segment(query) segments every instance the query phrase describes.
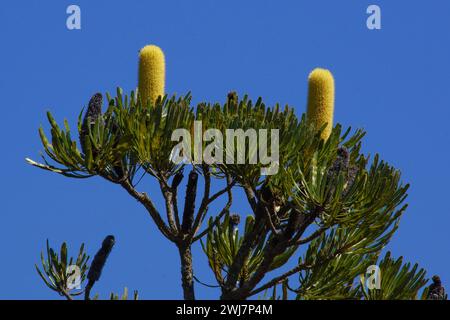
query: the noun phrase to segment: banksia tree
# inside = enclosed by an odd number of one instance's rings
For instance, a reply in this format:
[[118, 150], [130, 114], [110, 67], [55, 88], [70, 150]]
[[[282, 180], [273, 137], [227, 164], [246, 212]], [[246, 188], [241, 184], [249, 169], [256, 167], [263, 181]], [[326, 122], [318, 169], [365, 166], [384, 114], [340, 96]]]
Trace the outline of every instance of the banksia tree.
[[[372, 159], [360, 152], [365, 131], [344, 129], [337, 123], [333, 128], [334, 80], [329, 70], [317, 69], [309, 75], [308, 105], [306, 115], [298, 117], [291, 107], [267, 106], [260, 97], [255, 103], [246, 96], [240, 97], [235, 93], [229, 94], [223, 103], [201, 103], [192, 107], [190, 95], [178, 98], [164, 94], [164, 57], [161, 50], [153, 45], [141, 49], [139, 60], [139, 92], [126, 95], [119, 87], [115, 97], [95, 95], [90, 101], [86, 115], [78, 118], [79, 143], [72, 139], [67, 121], [60, 127], [51, 114], [47, 114], [51, 128], [51, 139], [47, 138], [42, 127], [39, 132], [46, 156], [43, 164], [27, 159], [34, 166], [72, 178], [87, 178], [97, 175], [118, 186], [143, 205], [163, 236], [175, 246], [180, 256], [181, 284], [185, 299], [195, 299], [194, 281], [204, 285], [192, 265], [192, 246], [201, 244], [215, 279], [219, 297], [223, 299], [244, 299], [254, 296], [277, 298], [318, 299], [414, 299], [427, 282], [425, 271], [382, 252], [399, 226], [401, 216], [405, 213], [408, 185], [401, 180], [400, 171], [381, 160], [377, 154]], [[53, 250], [48, 250], [48, 262], [43, 258], [43, 272], [39, 273], [49, 287], [67, 297], [73, 298], [65, 283], [67, 258], [65, 244], [61, 260]], [[214, 141], [194, 141], [189, 138], [183, 146], [223, 156], [223, 161], [206, 161], [204, 157], [193, 162], [186, 158], [178, 163], [173, 160], [181, 145], [171, 137], [175, 130], [201, 136], [215, 135]], [[98, 279], [114, 242], [112, 237], [106, 239], [93, 261], [89, 274], [83, 247], [76, 264], [82, 269], [81, 280], [88, 279], [86, 299], [94, 282]], [[153, 179], [161, 190], [164, 212], [160, 212], [149, 194], [137, 188], [145, 187], [144, 179]], [[249, 205], [249, 212], [230, 213], [233, 208], [233, 192], [238, 188]], [[186, 183], [186, 192], [179, 195], [179, 185]], [[369, 273], [373, 266], [379, 266], [377, 275]], [[222, 185], [217, 192], [212, 192], [212, 184]], [[230, 130], [241, 134], [222, 137]], [[218, 198], [226, 198], [220, 208], [217, 203]], [[282, 296], [278, 296], [276, 287], [281, 287]], [[184, 198], [184, 205], [179, 207], [179, 198]], [[269, 141], [264, 140], [264, 132], [270, 136]], [[102, 114], [102, 100], [107, 103]], [[250, 138], [260, 132], [256, 141]], [[381, 287], [367, 285], [373, 282]]]

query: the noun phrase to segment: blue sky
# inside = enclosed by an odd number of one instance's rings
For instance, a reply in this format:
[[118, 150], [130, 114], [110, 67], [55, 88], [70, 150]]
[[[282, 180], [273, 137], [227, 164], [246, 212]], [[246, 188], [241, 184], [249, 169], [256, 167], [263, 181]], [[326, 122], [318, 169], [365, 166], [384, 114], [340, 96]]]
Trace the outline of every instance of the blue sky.
[[[305, 109], [308, 73], [315, 67], [326, 67], [334, 73], [336, 84], [336, 122], [367, 130], [363, 152], [376, 153], [402, 171], [404, 181], [411, 183], [408, 201], [410, 205], [394, 238], [389, 246], [395, 256], [401, 255], [427, 269], [429, 275], [440, 274], [445, 286], [450, 281], [448, 245], [450, 241], [448, 203], [450, 172], [449, 130], [450, 102], [450, 39], [447, 20], [450, 13], [450, 1], [331, 1], [132, 1], [16, 1], [2, 1], [0, 8], [0, 86], [3, 120], [0, 128], [2, 148], [1, 164], [3, 181], [0, 187], [0, 197], [1, 299], [41, 299], [58, 298], [39, 279], [34, 269], [47, 237], [55, 246], [66, 240], [74, 253], [83, 241], [93, 256], [105, 235], [115, 234], [117, 242], [99, 283], [93, 289], [104, 297], [111, 291], [139, 289], [142, 299], [181, 299], [178, 253], [175, 246], [163, 239], [144, 210], [121, 189], [99, 178], [79, 181], [42, 171], [25, 164], [25, 157], [39, 159], [40, 143], [36, 130], [42, 124], [47, 128], [45, 111], [51, 110], [58, 121], [68, 118], [73, 128], [80, 110], [94, 92], [114, 92], [117, 85], [129, 91], [136, 87], [138, 50], [146, 44], [157, 44], [165, 51], [167, 68], [166, 92], [182, 94], [192, 90], [193, 101], [222, 101], [230, 89], [255, 98], [261, 95], [268, 104], [287, 103], [295, 108], [299, 116]], [[82, 30], [69, 31], [66, 27], [66, 7], [75, 3], [81, 7]], [[382, 14], [382, 30], [368, 30], [366, 26], [366, 8], [371, 4], [380, 5]], [[196, 275], [204, 281], [213, 283], [213, 277], [197, 244], [194, 250]], [[219, 297], [219, 291], [196, 285], [198, 298], [213, 299]], [[159, 194], [151, 180], [142, 185], [152, 194]], [[248, 209], [239, 201], [233, 211]]]

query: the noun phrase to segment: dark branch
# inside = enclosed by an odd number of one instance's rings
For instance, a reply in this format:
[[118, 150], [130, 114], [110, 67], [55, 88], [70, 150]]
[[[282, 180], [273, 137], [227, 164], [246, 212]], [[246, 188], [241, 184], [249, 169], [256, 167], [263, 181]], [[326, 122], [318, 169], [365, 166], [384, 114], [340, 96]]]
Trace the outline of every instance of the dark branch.
[[209, 202], [208, 203], [209, 198], [211, 183], [211, 177], [208, 166], [203, 165], [202, 167], [203, 175], [205, 180], [204, 187], [204, 192], [201, 204], [194, 221], [191, 232], [188, 238], [192, 238], [195, 233], [198, 229], [203, 219], [206, 214]]
[[173, 195], [173, 203], [176, 226], [179, 231], [181, 227], [179, 216], [178, 205], [178, 187], [183, 179], [184, 178], [183, 171], [181, 170], [177, 172], [177, 173], [173, 178], [171, 187]]
[[198, 175], [193, 169], [189, 175], [186, 190], [185, 203], [182, 222], [182, 232], [187, 233], [191, 230], [193, 222], [194, 217], [195, 205], [196, 193], [197, 189]]
[[[194, 242], [200, 239], [204, 236], [213, 228], [219, 223], [221, 219], [229, 210], [232, 204], [233, 199], [231, 189], [234, 184], [229, 176], [227, 176], [227, 186], [228, 187], [223, 190], [227, 190], [228, 198], [228, 200], [226, 204], [219, 214], [217, 215], [212, 224], [193, 238], [193, 242]], [[198, 230], [193, 230], [195, 231], [194, 235]], [[200, 227], [198, 225], [197, 229]]]

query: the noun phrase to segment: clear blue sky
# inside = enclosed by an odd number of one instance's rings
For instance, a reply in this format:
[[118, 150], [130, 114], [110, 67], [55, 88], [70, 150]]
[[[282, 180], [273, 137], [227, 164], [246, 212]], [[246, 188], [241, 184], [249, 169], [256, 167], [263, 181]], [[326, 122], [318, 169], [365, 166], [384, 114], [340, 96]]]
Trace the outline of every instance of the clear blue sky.
[[[74, 130], [79, 111], [94, 92], [114, 91], [118, 85], [129, 91], [136, 87], [138, 50], [146, 44], [157, 44], [165, 50], [167, 67], [167, 92], [183, 94], [191, 90], [195, 101], [223, 101], [227, 91], [235, 90], [255, 98], [262, 96], [269, 105], [278, 102], [294, 106], [299, 116], [305, 108], [308, 73], [317, 66], [331, 69], [336, 79], [336, 121], [348, 126], [365, 128], [368, 132], [364, 146], [366, 153], [379, 152], [383, 158], [401, 170], [404, 181], [412, 184], [408, 201], [410, 205], [389, 248], [395, 256], [404, 255], [407, 260], [420, 263], [431, 275], [439, 273], [447, 287], [450, 283], [448, 246], [450, 242], [449, 180], [450, 176], [449, 122], [450, 114], [450, 70], [449, 1], [355, 1], [202, 1], [2, 1], [0, 8], [0, 92], [2, 96], [1, 155], [0, 217], [1, 281], [0, 298], [37, 299], [57, 298], [39, 279], [33, 268], [48, 237], [55, 246], [66, 240], [74, 252], [83, 241], [92, 256], [106, 234], [115, 234], [117, 242], [100, 282], [93, 289], [104, 297], [111, 291], [122, 291], [124, 286], [139, 290], [142, 298], [181, 299], [178, 253], [174, 245], [164, 240], [144, 210], [121, 189], [99, 178], [79, 181], [36, 169], [26, 164], [24, 158], [31, 157], [38, 160], [41, 147], [37, 132], [40, 123], [48, 129], [45, 111], [51, 110], [59, 122], [68, 117]], [[378, 4], [382, 11], [382, 30], [371, 31], [366, 28], [366, 9], [369, 4]], [[81, 6], [82, 30], [69, 31], [66, 27], [66, 7], [73, 3]], [[194, 259], [196, 273], [203, 281], [213, 283], [213, 277], [197, 244]], [[220, 296], [218, 291], [196, 285], [198, 298], [212, 299]], [[152, 194], [156, 194], [155, 183], [141, 184]], [[243, 208], [242, 202], [238, 202], [233, 211]]]

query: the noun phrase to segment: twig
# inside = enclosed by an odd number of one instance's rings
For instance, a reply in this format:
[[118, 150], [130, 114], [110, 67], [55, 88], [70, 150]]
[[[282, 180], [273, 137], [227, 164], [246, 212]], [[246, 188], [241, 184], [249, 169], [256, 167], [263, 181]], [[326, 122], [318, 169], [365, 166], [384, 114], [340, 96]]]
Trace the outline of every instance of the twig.
[[122, 181], [121, 185], [130, 195], [141, 203], [147, 210], [157, 226], [160, 231], [165, 237], [173, 242], [177, 241], [176, 240], [175, 235], [171, 231], [165, 223], [161, 217], [158, 211], [151, 200], [147, 195], [147, 194], [143, 192], [139, 192], [133, 188], [129, 181]]
[[265, 206], [263, 209], [265, 211], [267, 220], [270, 228], [272, 232], [276, 235], [277, 235], [281, 234], [280, 230], [277, 230], [272, 220], [272, 218], [269, 211]]
[[201, 281], [194, 275], [193, 276], [194, 280], [199, 283], [207, 287], [212, 288], [219, 288], [222, 286], [218, 285], [210, 285], [205, 283]]
[[219, 191], [212, 196], [208, 199], [208, 204], [211, 203], [219, 197], [225, 193], [230, 191], [234, 186], [236, 183], [236, 181], [234, 180], [229, 183], [227, 183], [227, 187]]
[[280, 283], [290, 276], [295, 274], [303, 270], [304, 270], [308, 269], [312, 267], [312, 265], [302, 264], [297, 265], [297, 266], [283, 274], [279, 276], [274, 278], [265, 284], [256, 289], [255, 289], [248, 294], [248, 296], [252, 296], [263, 291], [272, 287], [275, 285]]
[[292, 241], [289, 244], [289, 246], [300, 245], [305, 244], [310, 242], [324, 233], [327, 229], [322, 227], [303, 239]]
[[[134, 189], [136, 186], [137, 186], [147, 173], [147, 171], [143, 170], [143, 172], [141, 176], [138, 180], [133, 186]], [[138, 169], [135, 171], [138, 171], [142, 166], [140, 165]]]
[[[205, 235], [215, 226], [219, 223], [221, 219], [229, 210], [232, 204], [233, 199], [231, 189], [233, 187], [228, 187], [234, 185], [234, 181], [230, 181], [232, 180], [227, 175], [227, 188], [223, 189], [227, 192], [228, 196], [228, 200], [226, 204], [219, 214], [216, 217], [211, 225], [201, 232], [196, 236], [193, 237], [193, 242], [194, 242], [200, 239]], [[194, 232], [194, 236], [196, 232], [197, 233], [200, 226], [198, 226], [196, 231], [195, 229]]]

